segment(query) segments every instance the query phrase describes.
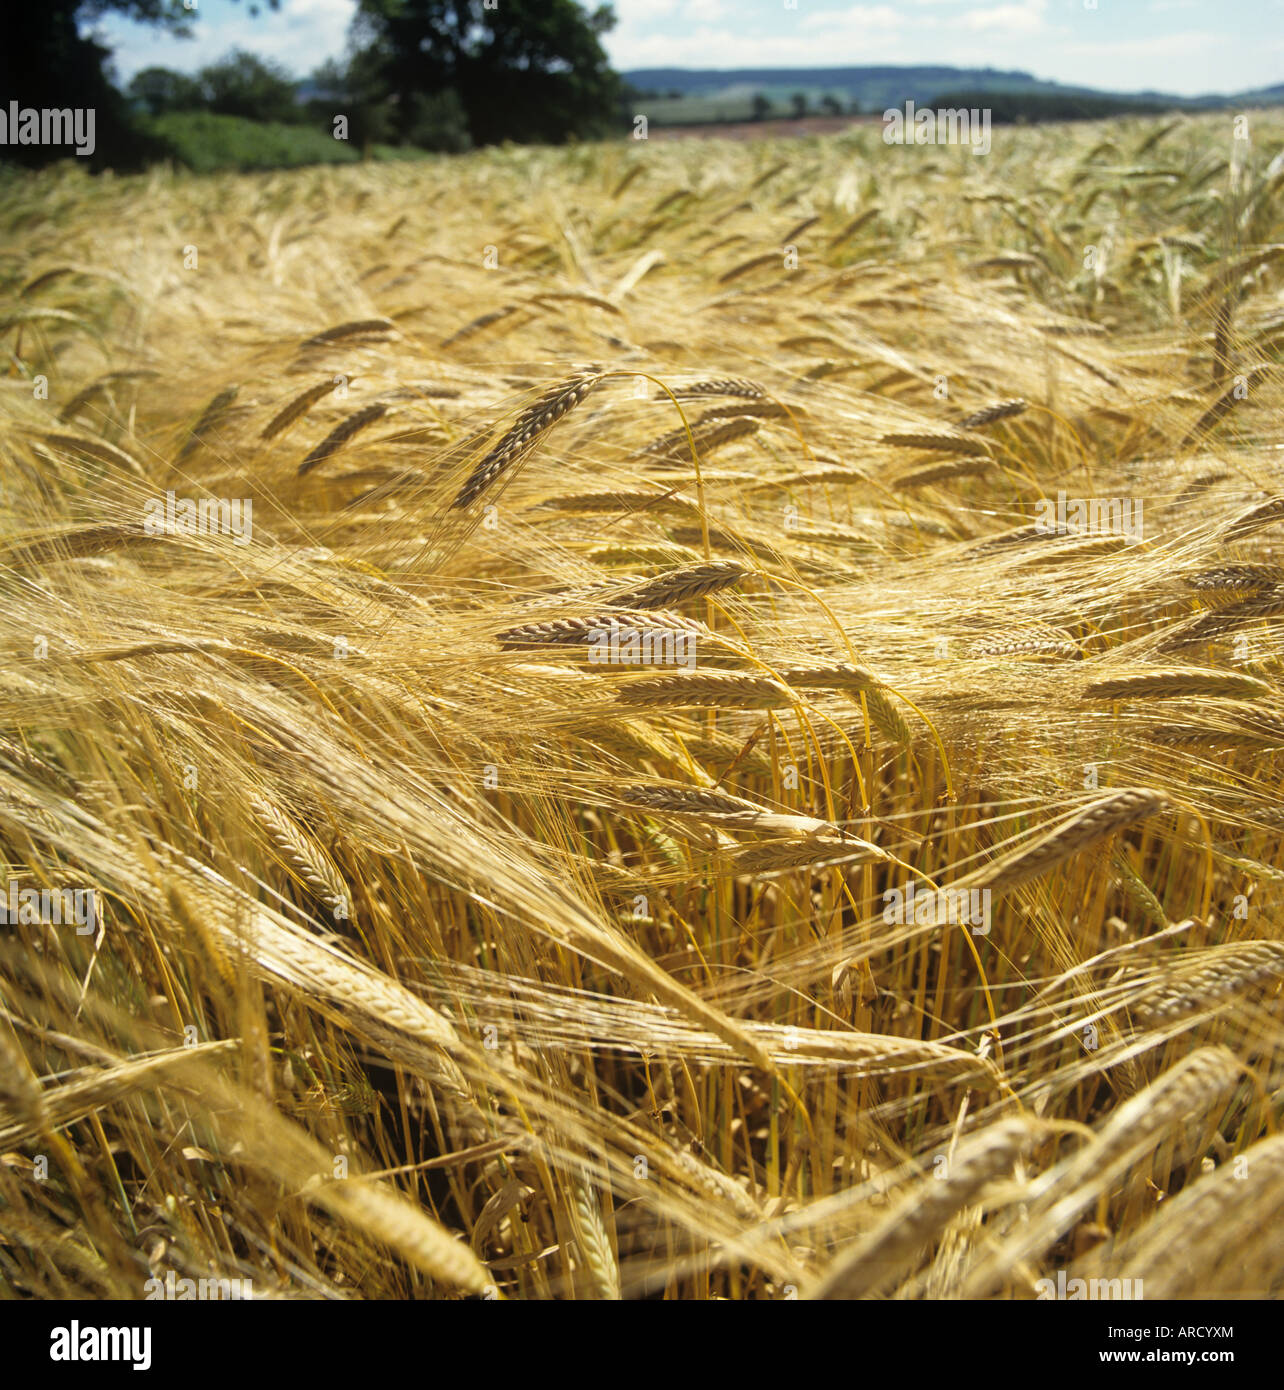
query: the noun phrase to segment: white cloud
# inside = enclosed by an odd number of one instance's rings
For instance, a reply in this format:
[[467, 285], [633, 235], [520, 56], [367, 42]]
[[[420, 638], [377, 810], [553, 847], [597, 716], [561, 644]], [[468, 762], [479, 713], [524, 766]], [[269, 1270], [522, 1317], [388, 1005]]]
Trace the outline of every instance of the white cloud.
[[802, 21], [800, 27], [814, 35], [809, 41], [815, 46], [815, 51], [823, 52], [823, 47], [832, 42], [857, 42], [875, 30], [893, 31], [906, 27], [905, 14], [892, 5], [858, 7], [840, 12], [809, 13]]
[[1000, 5], [985, 9], [972, 10], [951, 22], [962, 29], [973, 31], [1030, 34], [1042, 30], [1044, 26], [1044, 0], [1024, 0], [1024, 3]]

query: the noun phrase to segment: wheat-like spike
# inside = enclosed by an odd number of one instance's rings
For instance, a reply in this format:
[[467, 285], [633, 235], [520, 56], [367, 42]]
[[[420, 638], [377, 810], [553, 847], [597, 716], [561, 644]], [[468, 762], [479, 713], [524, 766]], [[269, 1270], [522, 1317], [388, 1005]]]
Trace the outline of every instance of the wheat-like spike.
[[867, 691], [879, 688], [883, 684], [877, 675], [866, 668], [845, 662], [816, 663], [805, 667], [783, 667], [780, 671], [781, 678], [791, 686], [806, 689], [831, 689], [851, 691]]
[[1123, 672], [1096, 680], [1087, 685], [1081, 693], [1083, 699], [1152, 699], [1238, 697], [1250, 698], [1272, 695], [1274, 689], [1266, 682], [1243, 673], [1190, 667], [1161, 668], [1157, 667]]
[[52, 783], [68, 796], [77, 796], [79, 791], [76, 782], [59, 768], [32, 753], [24, 746], [4, 736], [0, 736], [0, 757], [21, 770], [35, 783], [42, 786]]
[[[1183, 438], [1179, 447], [1185, 448], [1197, 441], [1199, 437], [1226, 415], [1239, 400], [1244, 398], [1240, 384], [1237, 383], [1222, 393], [1214, 403], [1202, 414]], [[1270, 369], [1269, 364], [1258, 364], [1247, 368], [1238, 374], [1244, 378], [1244, 384], [1252, 384]]]
[[391, 320], [381, 318], [346, 322], [327, 329], [307, 339], [302, 343], [303, 347], [323, 346], [352, 337], [388, 334], [395, 331], [395, 325]]
[[722, 560], [679, 567], [637, 584], [612, 597], [611, 602], [623, 608], [646, 610], [661, 608], [717, 592], [734, 584], [750, 572], [746, 566], [734, 560]]
[[1056, 829], [985, 870], [981, 879], [983, 885], [996, 890], [1009, 889], [1044, 874], [1051, 868], [1119, 830], [1157, 814], [1169, 804], [1161, 793], [1146, 788], [1131, 788], [1115, 792], [1084, 808]]
[[1021, 527], [989, 537], [971, 547], [970, 553], [976, 555], [987, 554], [1013, 546], [1019, 546], [1053, 538], [1058, 534], [1043, 524], [1036, 523]]
[[1225, 525], [1220, 536], [1223, 543], [1239, 540], [1267, 526], [1284, 519], [1284, 496], [1276, 496], [1250, 508]]
[[1073, 639], [1068, 636], [1036, 635], [1027, 636], [996, 637], [979, 641], [970, 648], [969, 655], [976, 657], [1002, 657], [1023, 656], [1046, 657], [1061, 659], [1081, 659], [1084, 655], [1083, 648]]
[[65, 1269], [84, 1282], [79, 1288], [73, 1287], [73, 1296], [100, 1299], [109, 1299], [118, 1292], [111, 1272], [104, 1259], [88, 1246], [75, 1239], [73, 1231], [65, 1227], [18, 1210], [10, 1205], [0, 1212], [0, 1234], [12, 1236], [22, 1248], [39, 1252], [61, 1269]]
[[1165, 929], [1171, 924], [1160, 900], [1132, 866], [1122, 845], [1116, 852], [1113, 863], [1118, 876], [1119, 885], [1133, 907], [1158, 928]]
[[989, 444], [982, 439], [938, 431], [898, 431], [882, 434], [879, 439], [879, 443], [900, 447], [909, 447], [931, 451], [944, 451], [976, 456], [990, 454]]
[[74, 395], [59, 413], [59, 419], [64, 423], [72, 420], [79, 410], [96, 396], [109, 390], [113, 382], [134, 379], [155, 379], [161, 374], [153, 369], [127, 369], [107, 373], [87, 385]]
[[1013, 398], [1000, 401], [971, 413], [957, 423], [959, 429], [977, 429], [1019, 415], [1028, 409], [1028, 404], [1023, 398]]
[[451, 504], [452, 510], [466, 507], [486, 490], [499, 476], [521, 460], [552, 427], [587, 397], [604, 380], [601, 373], [590, 373], [572, 377], [549, 388], [530, 406], [521, 413], [513, 424], [483, 458], [470, 475]]
[[104, 1068], [94, 1068], [78, 1078], [39, 1091], [38, 1098], [14, 1094], [14, 1086], [21, 1088], [21, 1078], [11, 1075], [7, 1083], [4, 1078], [5, 1060], [0, 1053], [0, 1100], [4, 1099], [6, 1083], [11, 1093], [5, 1104], [17, 1118], [6, 1124], [4, 1113], [0, 1111], [0, 1140], [8, 1148], [29, 1142], [52, 1129], [62, 1128], [143, 1089], [175, 1084], [170, 1073], [180, 1073], [199, 1056], [228, 1051], [237, 1044], [227, 1040], [169, 1049], [147, 1055], [133, 1057]]
[[1088, 559], [1110, 554], [1134, 544], [1125, 535], [1085, 535], [1072, 531], [1051, 533], [1062, 543], [1046, 550], [1034, 552], [1021, 558], [1021, 565], [1056, 565]]
[[1237, 594], [1249, 594], [1284, 586], [1284, 568], [1267, 564], [1232, 564], [1215, 567], [1184, 577], [1182, 582], [1188, 587], [1203, 595], [1224, 593]]
[[634, 634], [641, 639], [656, 634], [685, 634], [713, 639], [715, 635], [703, 624], [663, 610], [639, 613], [631, 621], [627, 614], [615, 610], [588, 615], [522, 625], [497, 633], [496, 638], [504, 649], [546, 646], [587, 645], [596, 634], [611, 634], [617, 637]]
[[544, 508], [574, 513], [619, 512], [626, 513], [671, 510], [687, 512], [698, 512], [698, 504], [696, 500], [672, 489], [661, 491], [638, 489], [621, 489], [609, 491], [577, 494], [547, 499], [539, 505]]
[[[691, 423], [703, 427], [712, 427], [725, 420], [739, 418], [754, 418], [763, 420], [784, 418], [791, 412], [777, 400], [761, 399], [722, 403], [705, 410]], [[793, 413], [802, 416], [807, 413], [804, 407], [796, 406]]]
[[804, 1296], [809, 1299], [830, 1300], [854, 1299], [873, 1294], [891, 1282], [902, 1280], [918, 1250], [929, 1243], [960, 1210], [972, 1204], [989, 1184], [1009, 1173], [1020, 1155], [1032, 1145], [1038, 1129], [1029, 1120], [1006, 1119], [985, 1127], [959, 1146], [945, 1170], [944, 1181], [934, 1175], [916, 1181], [891, 1211], [849, 1251], [833, 1260], [820, 1279]]
[[618, 1265], [601, 1212], [592, 1187], [587, 1181], [579, 1180], [572, 1184], [573, 1204], [576, 1220], [578, 1244], [598, 1297], [604, 1300], [617, 1301], [621, 1296]]
[[1167, 746], [1189, 746], [1198, 745], [1244, 747], [1269, 746], [1284, 746], [1284, 718], [1266, 711], [1254, 711], [1250, 718], [1242, 718], [1235, 727], [1224, 727], [1220, 725], [1172, 722], [1153, 725], [1146, 729], [1147, 738]]
[[47, 1127], [47, 1112], [44, 1094], [24, 1054], [0, 1031], [0, 1104], [15, 1117], [16, 1125], [36, 1136]]
[[1011, 251], [1005, 251], [970, 263], [968, 268], [973, 270], [988, 269], [1036, 268], [1047, 268], [1042, 258], [1031, 253]]
[[304, 1189], [306, 1197], [396, 1250], [433, 1279], [480, 1295], [495, 1286], [488, 1270], [465, 1243], [455, 1237], [419, 1207], [383, 1185], [361, 1180], [322, 1182]]
[[761, 1222], [763, 1213], [742, 1187], [710, 1163], [701, 1161], [686, 1148], [666, 1143], [654, 1151], [656, 1168], [672, 1166], [675, 1175], [695, 1190], [729, 1205], [741, 1220], [753, 1223]]
[[139, 477], [145, 477], [145, 471], [138, 461], [121, 450], [100, 440], [88, 439], [72, 434], [57, 432], [46, 432], [42, 437], [45, 442], [56, 446], [65, 452], [84, 456], [109, 466], [122, 469]]
[[754, 270], [770, 264], [782, 264], [782, 257], [777, 252], [766, 252], [758, 255], [745, 262], [741, 263], [719, 276], [716, 283], [721, 285], [730, 283]]
[[[334, 381], [327, 379], [318, 383], [295, 396], [276, 413], [264, 428], [259, 436], [261, 440], [268, 440], [281, 433], [303, 416], [322, 398], [336, 389]], [[349, 385], [356, 377], [348, 377]]]
[[1200, 641], [1208, 641], [1228, 634], [1255, 620], [1284, 614], [1284, 592], [1267, 590], [1237, 601], [1215, 611], [1204, 612], [1173, 627], [1156, 645], [1156, 651], [1165, 654]]
[[869, 483], [869, 474], [855, 468], [833, 463], [814, 469], [809, 469], [787, 475], [763, 478], [747, 486], [757, 489], [778, 489], [835, 482], [847, 484]]
[[706, 419], [692, 424], [690, 440], [685, 429], [672, 431], [641, 450], [638, 456], [659, 459], [680, 459], [688, 457], [692, 440], [699, 454], [705, 454], [722, 445], [758, 431], [761, 427], [760, 420], [744, 415], [737, 415]]
[[37, 540], [12, 542], [10, 546], [0, 550], [0, 564], [18, 567], [97, 555], [133, 541], [147, 538], [141, 524], [107, 524], [78, 527], [47, 535]]
[[913, 734], [897, 706], [893, 702], [885, 688], [878, 686], [864, 687], [858, 692], [849, 692], [849, 698], [858, 705], [863, 697], [871, 722], [889, 741], [900, 746], [907, 746], [913, 742]]
[[1266, 1299], [1278, 1285], [1284, 1249], [1278, 1239], [1279, 1222], [1284, 1215], [1284, 1136], [1276, 1135], [1261, 1139], [1208, 1176], [1198, 1178], [1177, 1195], [1166, 1200], [1153, 1218], [1125, 1239], [1115, 1241], [1075, 1267], [1075, 1272], [1130, 1277], [1149, 1299], [1194, 1299], [1214, 1288], [1221, 1297], [1251, 1296]]
[[1260, 940], [1202, 949], [1190, 960], [1183, 960], [1165, 968], [1166, 976], [1152, 985], [1141, 979], [1136, 982], [1137, 994], [1129, 999], [1128, 1008], [1142, 1027], [1164, 1027], [1181, 1018], [1234, 998], [1255, 986], [1284, 976], [1284, 942]]
[[835, 865], [887, 861], [886, 853], [871, 843], [855, 836], [808, 833], [798, 837], [770, 840], [718, 851], [718, 860], [732, 874], [766, 875], [770, 873], [809, 867], [827, 868]]
[[[673, 395], [680, 399], [701, 397], [720, 396], [752, 398], [762, 398], [766, 394], [763, 388], [753, 381], [741, 378], [719, 378], [700, 381], [686, 386], [673, 388]], [[657, 399], [668, 400], [667, 392]]]
[[1143, 1090], [1112, 1110], [1095, 1137], [1076, 1153], [1039, 1176], [1023, 1197], [1024, 1218], [1011, 1235], [967, 1276], [961, 1295], [967, 1298], [985, 1298], [1019, 1263], [1032, 1260], [1055, 1243], [1102, 1194], [1111, 1190], [1132, 1165], [1162, 1140], [1169, 1140], [1180, 1153], [1189, 1152], [1210, 1114], [1221, 1109], [1243, 1072], [1239, 1061], [1226, 1047], [1205, 1047], [1182, 1059]]
[[249, 803], [256, 817], [289, 863], [303, 880], [332, 911], [336, 920], [349, 921], [353, 918], [352, 898], [346, 884], [326, 853], [266, 796], [256, 794], [251, 796]]
[[204, 434], [215, 427], [238, 397], [240, 390], [239, 385], [232, 385], [218, 392], [209, 402], [197, 421], [192, 427], [176, 458], [176, 463], [183, 463], [200, 447], [205, 443]]
[[389, 408], [385, 403], [375, 402], [354, 413], [341, 422], [319, 443], [312, 449], [299, 466], [297, 473], [301, 477], [327, 459], [359, 432], [383, 417]]
[[454, 1118], [472, 1133], [488, 1130], [468, 1083], [453, 1057], [465, 1047], [451, 1022], [417, 996], [373, 966], [333, 951], [308, 931], [287, 922], [255, 902], [248, 902], [227, 885], [194, 878], [186, 860], [167, 866], [170, 881], [167, 899], [180, 922], [195, 924], [198, 934], [215, 943], [213, 954], [230, 956], [247, 953], [254, 972], [276, 985], [285, 986], [380, 1049], [389, 1059], [425, 1075], [439, 1092], [455, 1103]]
[[507, 318], [518, 312], [519, 305], [507, 305], [497, 310], [488, 312], [477, 317], [443, 340], [440, 345], [444, 349], [468, 338], [490, 326]]
[[174, 638], [132, 644], [126, 647], [97, 649], [81, 653], [79, 659], [88, 662], [109, 662], [140, 658], [153, 655], [232, 650], [228, 644], [218, 639], [196, 639]]
[[773, 678], [735, 671], [720, 672], [702, 671], [634, 680], [622, 687], [617, 697], [621, 703], [635, 705], [718, 707], [768, 709], [789, 707], [795, 702], [789, 690]]
[[622, 787], [617, 794], [625, 804], [681, 817], [690, 817], [709, 823], [739, 828], [809, 835], [838, 833], [836, 826], [830, 822], [793, 814], [781, 813], [727, 793], [701, 788], [638, 785]]
[[994, 465], [991, 458], [974, 457], [945, 461], [925, 466], [902, 475], [892, 480], [890, 484], [894, 490], [901, 491], [927, 486], [943, 481], [982, 474]]

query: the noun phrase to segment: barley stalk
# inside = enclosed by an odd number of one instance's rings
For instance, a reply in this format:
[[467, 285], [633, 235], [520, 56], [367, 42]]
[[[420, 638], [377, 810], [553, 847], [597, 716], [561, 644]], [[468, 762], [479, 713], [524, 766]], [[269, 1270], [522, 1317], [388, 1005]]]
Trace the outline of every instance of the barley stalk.
[[[295, 396], [282, 407], [264, 427], [259, 436], [261, 440], [268, 440], [283, 432], [308, 412], [316, 403], [336, 389], [334, 380], [326, 379], [312, 386]], [[350, 383], [356, 378], [348, 378]]]
[[521, 460], [553, 426], [585, 399], [602, 382], [601, 374], [589, 373], [569, 378], [547, 389], [539, 399], [521, 413], [516, 420], [473, 470], [450, 505], [455, 509], [466, 507], [475, 500], [497, 479]]
[[375, 402], [352, 414], [338, 425], [310, 451], [298, 467], [297, 474], [301, 477], [329, 458], [358, 433], [385, 416], [389, 406], [380, 402]]
[[972, 456], [988, 456], [990, 452], [988, 444], [980, 439], [945, 432], [924, 430], [920, 431], [898, 431], [882, 434], [879, 439], [879, 443], [905, 448], [916, 448], [922, 450], [951, 452]]
[[1143, 788], [1132, 788], [1115, 792], [1080, 810], [1054, 830], [990, 866], [982, 873], [981, 880], [985, 886], [995, 890], [1010, 889], [1048, 872], [1051, 868], [1120, 830], [1162, 812], [1168, 803], [1161, 793]]
[[305, 340], [301, 346], [306, 347], [323, 346], [355, 337], [382, 336], [395, 332], [395, 326], [390, 320], [381, 318], [349, 321], [329, 328]]
[[1126, 671], [1090, 682], [1082, 692], [1082, 698], [1115, 699], [1150, 699], [1240, 697], [1250, 698], [1270, 695], [1274, 692], [1269, 684], [1253, 677], [1236, 672], [1186, 667], [1152, 668]]
[[971, 413], [957, 423], [959, 429], [979, 429], [994, 423], [1011, 418], [1024, 412], [1028, 407], [1027, 402], [1019, 397], [1000, 401]]
[[710, 672], [679, 674], [633, 680], [621, 688], [617, 697], [621, 703], [632, 705], [717, 707], [770, 709], [790, 707], [794, 701], [788, 689], [772, 678], [737, 672]]

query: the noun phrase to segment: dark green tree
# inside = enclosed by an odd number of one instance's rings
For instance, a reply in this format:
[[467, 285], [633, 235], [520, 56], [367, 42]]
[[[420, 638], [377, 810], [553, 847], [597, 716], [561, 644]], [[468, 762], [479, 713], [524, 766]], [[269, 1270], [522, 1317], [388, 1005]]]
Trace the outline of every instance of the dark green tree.
[[576, 0], [367, 0], [361, 0], [353, 36], [358, 47], [376, 68], [395, 106], [394, 122], [401, 139], [409, 140], [425, 113], [417, 98], [455, 90], [473, 144], [486, 144], [504, 141], [553, 143], [609, 133], [618, 109], [619, 80], [611, 70], [600, 41], [616, 20], [608, 4], [590, 13]]
[[[137, 131], [124, 97], [113, 86], [108, 73], [109, 50], [84, 32], [107, 13], [118, 13], [139, 22], [157, 25], [177, 35], [189, 34], [194, 11], [177, 0], [35, 0], [6, 7], [0, 50], [0, 100], [17, 101], [20, 107], [90, 108], [95, 111], [96, 151], [88, 163], [96, 169], [109, 165], [128, 167], [165, 153], [164, 146]], [[35, 145], [0, 146], [0, 158], [35, 166], [68, 156], [68, 150]], [[270, 8], [277, 8], [280, 0], [267, 0]]]
[[160, 67], [151, 67], [140, 71], [132, 78], [126, 90], [130, 98], [144, 104], [151, 115], [156, 116], [169, 112], [199, 109], [204, 105], [204, 96], [198, 82], [191, 76]]
[[791, 98], [791, 103], [795, 117], [800, 118], [806, 116], [808, 108], [808, 99], [806, 94], [802, 92], [795, 92]]
[[772, 103], [762, 92], [755, 94], [752, 100], [753, 119], [757, 121], [765, 120], [772, 108]]
[[826, 114], [838, 116], [843, 114], [843, 109], [841, 101], [832, 94], [828, 93], [822, 97], [820, 104], [821, 108]]
[[207, 109], [217, 114], [237, 116], [259, 121], [291, 122], [301, 120], [303, 113], [296, 99], [294, 82], [282, 68], [244, 51], [233, 51], [221, 60], [202, 69], [196, 77]]

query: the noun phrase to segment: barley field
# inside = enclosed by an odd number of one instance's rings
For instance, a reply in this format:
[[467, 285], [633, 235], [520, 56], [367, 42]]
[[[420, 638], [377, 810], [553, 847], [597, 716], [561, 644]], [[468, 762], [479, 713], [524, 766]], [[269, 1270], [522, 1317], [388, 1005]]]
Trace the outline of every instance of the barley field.
[[0, 830], [7, 896], [0, 936], [0, 1295], [143, 1299], [150, 1279], [251, 1280], [255, 1299], [1038, 1299], [1056, 1279], [1143, 1280], [1146, 1298], [1269, 1297], [1283, 1287], [1284, 879], [1284, 488], [1284, 117], [1252, 113], [995, 131], [992, 152], [884, 145], [878, 126], [787, 142], [631, 142], [239, 176], [9, 177], [0, 200]]

